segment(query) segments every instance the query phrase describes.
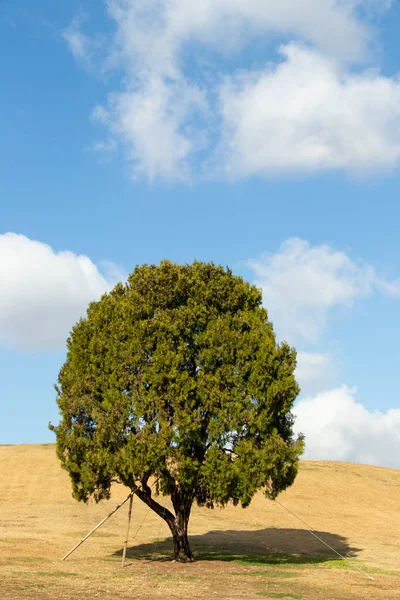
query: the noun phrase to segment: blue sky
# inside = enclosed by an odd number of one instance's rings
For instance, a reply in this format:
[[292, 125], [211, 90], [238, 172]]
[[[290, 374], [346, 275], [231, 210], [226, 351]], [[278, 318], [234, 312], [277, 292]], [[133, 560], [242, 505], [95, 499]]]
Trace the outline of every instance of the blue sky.
[[294, 5], [288, 0], [204, 1], [201, 12], [184, 0], [121, 0], [60, 3], [0, 2], [1, 69], [0, 120], [0, 210], [0, 444], [54, 441], [46, 423], [58, 419], [53, 386], [64, 357], [65, 337], [89, 303], [141, 263], [156, 263], [165, 258], [179, 262], [209, 260], [226, 265], [263, 288], [264, 300], [280, 340], [285, 338], [299, 350], [298, 378], [303, 391], [296, 406], [298, 428], [307, 434], [307, 457], [356, 461], [400, 467], [399, 334], [400, 283], [399, 190], [400, 162], [399, 2], [303, 0]]

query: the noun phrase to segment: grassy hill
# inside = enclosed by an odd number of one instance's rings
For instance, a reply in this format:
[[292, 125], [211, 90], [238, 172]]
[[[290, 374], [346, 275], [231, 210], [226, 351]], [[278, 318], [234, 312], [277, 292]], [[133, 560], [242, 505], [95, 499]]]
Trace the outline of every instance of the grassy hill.
[[278, 498], [279, 502], [305, 522], [327, 543], [375, 578], [374, 582], [353, 570], [307, 531], [307, 527], [278, 504], [267, 500], [259, 493], [248, 509], [230, 507], [211, 511], [194, 507], [190, 530], [192, 548], [198, 560], [193, 565], [181, 565], [170, 561], [172, 545], [167, 526], [136, 498], [134, 502], [127, 566], [121, 569], [121, 551], [126, 531], [127, 505], [120, 510], [63, 563], [59, 559], [113, 508], [128, 492], [117, 485], [109, 502], [85, 505], [72, 500], [69, 477], [61, 469], [55, 455], [55, 445], [41, 445], [0, 446], [0, 595], [1, 599], [94, 598], [166, 598], [177, 599], [217, 597], [224, 599], [264, 597], [318, 599], [398, 598], [400, 582], [400, 471], [354, 464], [320, 461], [303, 461], [295, 484]]

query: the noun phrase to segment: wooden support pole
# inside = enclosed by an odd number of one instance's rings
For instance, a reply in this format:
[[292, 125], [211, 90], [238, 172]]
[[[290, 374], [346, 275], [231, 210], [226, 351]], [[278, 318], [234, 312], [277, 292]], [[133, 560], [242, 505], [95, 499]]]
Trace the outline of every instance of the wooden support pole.
[[105, 522], [120, 508], [131, 498], [133, 498], [134, 493], [135, 493], [137, 488], [133, 491], [131, 491], [129, 495], [119, 504], [95, 527], [83, 538], [64, 556], [60, 559], [63, 561], [71, 554], [87, 539]]
[[132, 493], [130, 500], [128, 515], [128, 523], [126, 537], [124, 544], [122, 560], [122, 567], [126, 566], [125, 565], [125, 562], [127, 547], [128, 542], [130, 525], [131, 519], [132, 509], [133, 499], [133, 495]]

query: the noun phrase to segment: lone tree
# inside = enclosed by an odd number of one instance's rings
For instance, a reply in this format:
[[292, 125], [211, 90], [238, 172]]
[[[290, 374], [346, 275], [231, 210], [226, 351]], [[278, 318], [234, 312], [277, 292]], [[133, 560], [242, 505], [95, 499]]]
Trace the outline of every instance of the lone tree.
[[[120, 284], [88, 307], [87, 316], [75, 325], [67, 341], [68, 353], [60, 372], [56, 389], [61, 418], [59, 425], [49, 427], [56, 432], [58, 457], [71, 478], [74, 498], [87, 502], [91, 496], [97, 501], [110, 497], [111, 484], [117, 480], [134, 491], [141, 500], [166, 521], [172, 533], [175, 559], [184, 562], [193, 560], [187, 537], [189, 519], [193, 502], [211, 508], [231, 502], [247, 507], [257, 490], [264, 489], [266, 496], [272, 499], [294, 482], [303, 445], [302, 437], [293, 438], [291, 409], [299, 390], [294, 375], [296, 352], [285, 343], [277, 344], [271, 323], [262, 305], [260, 291], [222, 267], [200, 262], [181, 266], [164, 260], [159, 266], [145, 265], [136, 268], [125, 285]], [[150, 484], [154, 479], [156, 496], [170, 496], [175, 515], [154, 498]]]

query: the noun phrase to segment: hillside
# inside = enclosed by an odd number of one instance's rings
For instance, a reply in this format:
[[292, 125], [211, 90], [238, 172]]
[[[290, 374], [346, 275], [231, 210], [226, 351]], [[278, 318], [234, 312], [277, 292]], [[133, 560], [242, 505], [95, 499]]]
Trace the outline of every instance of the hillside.
[[[54, 445], [0, 446], [0, 474], [2, 485], [0, 501], [0, 597], [5, 598], [63, 598], [100, 596], [113, 598], [160, 597], [168, 590], [168, 596], [179, 598], [203, 596], [217, 590], [221, 598], [249, 598], [268, 593], [280, 594], [282, 576], [273, 573], [284, 566], [286, 597], [309, 597], [302, 592], [312, 586], [314, 598], [361, 598], [367, 584], [369, 597], [395, 598], [396, 576], [400, 574], [400, 470], [333, 462], [303, 461], [295, 484], [278, 498], [279, 502], [303, 520], [331, 546], [357, 564], [378, 574], [375, 582], [369, 582], [362, 574], [344, 567], [334, 554], [306, 531], [306, 527], [276, 503], [267, 500], [259, 493], [248, 509], [229, 507], [223, 510], [194, 509], [190, 529], [192, 549], [200, 560], [189, 566], [144, 559], [168, 558], [171, 546], [166, 525], [135, 498], [128, 555], [130, 567], [122, 570], [120, 566], [120, 554], [125, 534], [127, 507], [121, 509], [65, 562], [58, 560], [127, 494], [126, 489], [116, 488], [109, 503], [83, 505], [73, 500], [68, 475], [59, 468]], [[262, 576], [244, 577], [252, 572], [259, 573], [270, 574], [267, 584]], [[295, 580], [301, 572], [301, 587]], [[131, 585], [136, 580], [135, 593]], [[135, 533], [145, 517], [139, 532]]]

